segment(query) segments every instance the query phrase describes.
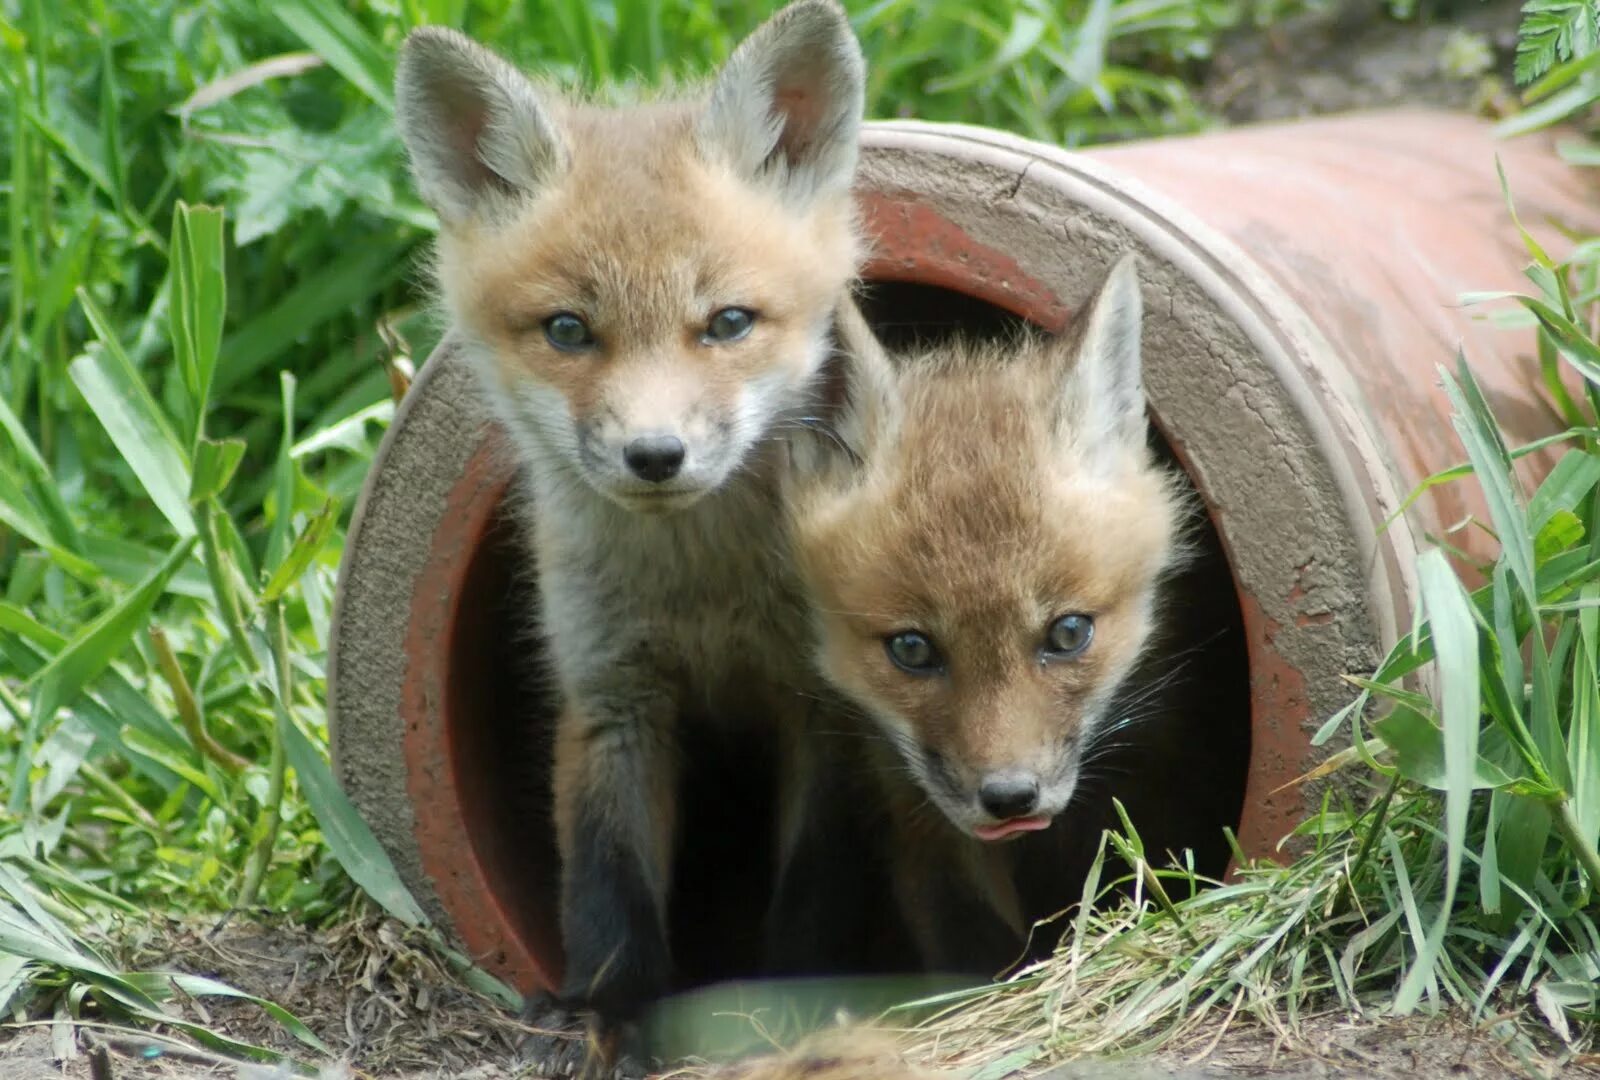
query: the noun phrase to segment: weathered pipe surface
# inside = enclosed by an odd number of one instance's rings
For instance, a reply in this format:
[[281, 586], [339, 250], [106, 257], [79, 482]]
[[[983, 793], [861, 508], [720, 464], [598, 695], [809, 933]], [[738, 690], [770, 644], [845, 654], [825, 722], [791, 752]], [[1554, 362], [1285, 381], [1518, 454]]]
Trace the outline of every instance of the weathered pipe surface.
[[[1594, 192], [1554, 156], [1549, 135], [1499, 142], [1475, 119], [1398, 111], [1068, 153], [982, 129], [897, 122], [869, 126], [859, 188], [877, 250], [866, 277], [950, 288], [1048, 327], [1059, 327], [1117, 252], [1139, 249], [1145, 288], [1147, 385], [1156, 422], [1201, 492], [1225, 546], [1249, 641], [1251, 751], [1240, 839], [1249, 855], [1271, 857], [1313, 795], [1285, 786], [1334, 748], [1309, 746], [1316, 724], [1349, 699], [1343, 673], [1369, 671], [1406, 621], [1415, 592], [1411, 566], [1423, 538], [1483, 509], [1466, 487], [1437, 492], [1380, 536], [1376, 529], [1420, 478], [1460, 460], [1434, 370], [1463, 345], [1500, 417], [1522, 441], [1559, 427], [1534, 385], [1529, 337], [1491, 329], [1454, 305], [1461, 291], [1518, 288], [1524, 256], [1498, 193], [1493, 155], [1502, 156], [1523, 220], [1557, 244], [1546, 219], [1595, 228]], [[422, 903], [490, 968], [524, 987], [550, 983], [561, 963], [551, 899], [556, 864], [537, 811], [507, 825], [506, 737], [527, 707], [482, 658], [505, 653], [510, 571], [483, 554], [503, 541], [495, 516], [511, 467], [449, 342], [426, 364], [387, 437], [349, 534], [332, 649], [331, 721], [339, 776]], [[538, 792], [537, 757], [520, 774]]]

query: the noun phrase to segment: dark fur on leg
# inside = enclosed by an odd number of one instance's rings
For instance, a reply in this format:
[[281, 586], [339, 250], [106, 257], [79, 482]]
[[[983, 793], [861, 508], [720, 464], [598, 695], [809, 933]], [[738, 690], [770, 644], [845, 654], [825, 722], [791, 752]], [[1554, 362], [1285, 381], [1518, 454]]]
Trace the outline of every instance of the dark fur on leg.
[[525, 1024], [538, 1030], [525, 1034], [517, 1046], [519, 1062], [532, 1066], [538, 1075], [556, 1078], [574, 1077], [583, 1066], [587, 1055], [587, 1044], [583, 1017], [562, 1005], [556, 996], [547, 992], [536, 992], [526, 996], [519, 1019]]
[[872, 969], [874, 912], [889, 888], [880, 809], [867, 783], [850, 762], [835, 754], [825, 736], [816, 736], [805, 756], [804, 775], [796, 775], [799, 765], [792, 756], [786, 781], [787, 844], [781, 844], [775, 892], [766, 917], [764, 944], [765, 973], [777, 977], [863, 973]]
[[624, 1021], [636, 1019], [643, 1008], [669, 990], [671, 964], [664, 916], [641, 862], [641, 855], [618, 836], [609, 818], [588, 805], [579, 808], [573, 828], [574, 844], [563, 869], [562, 924], [567, 966], [561, 996], [564, 1002], [583, 1005], [609, 1019]]
[[632, 702], [590, 697], [592, 711], [568, 710], [557, 732], [555, 782], [555, 812], [562, 862], [560, 915], [566, 967], [558, 1001], [565, 1009], [585, 1015], [589, 1032], [584, 1075], [609, 1075], [621, 1059], [622, 1035], [645, 1008], [669, 989], [672, 973], [666, 915], [675, 828], [677, 757], [671, 714]]
[[539, 992], [526, 997], [520, 1018], [526, 1025], [540, 1030], [527, 1034], [518, 1044], [518, 1063], [530, 1066], [542, 1077], [580, 1080], [638, 1080], [647, 1074], [632, 1046], [637, 1036], [632, 1025], [619, 1023], [603, 1026], [593, 1014], [586, 1015], [563, 1004], [555, 994]]

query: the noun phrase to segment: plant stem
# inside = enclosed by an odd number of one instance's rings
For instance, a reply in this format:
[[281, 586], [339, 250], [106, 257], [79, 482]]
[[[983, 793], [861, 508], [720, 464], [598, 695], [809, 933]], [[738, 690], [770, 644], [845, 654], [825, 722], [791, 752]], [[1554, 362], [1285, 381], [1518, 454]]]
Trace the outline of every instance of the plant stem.
[[1354, 862], [1345, 879], [1350, 883], [1352, 898], [1356, 896], [1354, 884], [1369, 858], [1386, 820], [1387, 813], [1401, 781], [1398, 770], [1391, 779], [1383, 794], [1373, 810], [1374, 816]]
[[114, 780], [91, 762], [85, 761], [79, 768], [79, 774], [92, 786], [130, 815], [138, 824], [159, 837], [165, 837], [165, 830], [157, 819]]
[[158, 624], [151, 624], [148, 634], [160, 671], [173, 693], [180, 722], [193, 745], [201, 754], [232, 774], [237, 774], [249, 766], [250, 762], [217, 743], [208, 732], [198, 702], [162, 629]]
[[276, 672], [276, 684], [274, 698], [274, 720], [270, 745], [269, 786], [257, 843], [251, 853], [235, 908], [242, 910], [252, 906], [271, 859], [281, 821], [281, 809], [285, 784], [286, 762], [284, 739], [287, 726], [291, 723], [292, 669], [286, 621], [281, 602], [275, 601], [266, 605]]
[[16, 698], [4, 681], [0, 679], [0, 704], [12, 715], [20, 730], [25, 730], [28, 725], [28, 714], [20, 700]]
[[239, 598], [228, 577], [223, 559], [214, 513], [210, 498], [199, 502], [196, 508], [200, 518], [200, 532], [205, 568], [228, 634], [240, 656], [240, 662], [248, 671], [258, 671], [254, 650], [251, 648]]
[[1554, 804], [1556, 826], [1588, 878], [1588, 893], [1592, 898], [1600, 887], [1600, 851], [1590, 845], [1585, 839], [1575, 815], [1570, 798], [1564, 797]]

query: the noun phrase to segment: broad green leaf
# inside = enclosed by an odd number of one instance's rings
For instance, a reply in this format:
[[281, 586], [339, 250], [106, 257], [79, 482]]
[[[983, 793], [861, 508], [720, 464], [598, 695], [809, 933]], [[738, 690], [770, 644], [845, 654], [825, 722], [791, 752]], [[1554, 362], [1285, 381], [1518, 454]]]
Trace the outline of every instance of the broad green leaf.
[[196, 446], [192, 480], [189, 495], [190, 502], [195, 503], [220, 495], [230, 482], [247, 448], [243, 439], [231, 439], [216, 441], [202, 437]]
[[386, 425], [392, 421], [395, 405], [392, 399], [385, 399], [364, 408], [315, 432], [294, 445], [290, 455], [297, 460], [331, 448], [338, 448], [360, 453], [370, 444], [365, 426], [371, 421]]
[[29, 680], [46, 714], [53, 714], [56, 707], [69, 702], [89, 681], [97, 676], [121, 653], [136, 631], [143, 626], [151, 609], [180, 565], [188, 558], [195, 542], [192, 536], [178, 541], [162, 562], [133, 590], [74, 635], [61, 651], [42, 670]]
[[392, 80], [392, 62], [389, 53], [343, 8], [314, 0], [278, 0], [273, 9], [278, 18], [307, 46], [372, 100], [386, 109], [393, 111]]
[[188, 504], [189, 462], [181, 444], [118, 341], [106, 317], [85, 289], [78, 289], [78, 299], [104, 348], [82, 354], [68, 368], [73, 380], [141, 485], [180, 536], [191, 536], [196, 529]]
[[1518, 887], [1505, 892], [1498, 927], [1507, 930], [1526, 907], [1518, 892], [1531, 894], [1544, 861], [1546, 847], [1553, 824], [1549, 806], [1541, 801], [1497, 790], [1490, 798], [1501, 804], [1493, 811], [1499, 827], [1495, 843], [1501, 879]]
[[141, 730], [125, 726], [121, 731], [121, 745], [126, 753], [145, 756], [153, 763], [182, 778], [216, 804], [225, 806], [226, 802], [213, 779], [206, 770], [195, 749], [187, 745], [182, 749], [176, 749], [166, 741], [153, 738]]
[[90, 219], [89, 226], [65, 238], [66, 245], [57, 255], [49, 271], [33, 298], [35, 306], [28, 339], [34, 343], [42, 342], [45, 335], [62, 313], [70, 307], [75, 286], [87, 276], [88, 261], [99, 233], [101, 222], [99, 215]]
[[1600, 481], [1600, 455], [1576, 449], [1563, 454], [1529, 501], [1528, 513], [1530, 525], [1536, 532], [1542, 530], [1554, 514], [1559, 510], [1576, 511], [1584, 498]]
[[[1446, 771], [1444, 733], [1433, 721], [1408, 706], [1401, 705], [1395, 707], [1388, 715], [1372, 723], [1373, 732], [1395, 753], [1395, 764], [1406, 779], [1437, 791], [1449, 791], [1449, 784]], [[1474, 790], [1503, 788], [1512, 783], [1512, 778], [1490, 760], [1480, 756], [1475, 759], [1471, 785]]]
[[1518, 299], [1538, 320], [1541, 326], [1554, 340], [1561, 353], [1562, 358], [1590, 383], [1600, 385], [1600, 345], [1563, 313], [1543, 302], [1524, 295]]
[[[125, 585], [134, 585], [164, 557], [164, 552], [121, 537], [91, 533], [83, 537], [83, 553], [107, 578]], [[169, 583], [169, 593], [207, 601], [212, 595], [202, 566], [195, 561], [184, 565]]]
[[1499, 138], [1510, 138], [1544, 128], [1559, 122], [1576, 110], [1593, 103], [1593, 92], [1587, 86], [1576, 86], [1567, 89], [1529, 108], [1513, 114], [1495, 125], [1494, 132]]
[[1554, 556], [1571, 548], [1582, 540], [1585, 532], [1582, 521], [1571, 511], [1564, 508], [1553, 510], [1535, 537], [1534, 555], [1538, 563], [1542, 564]]
[[26, 957], [11, 955], [0, 955], [0, 1013], [10, 1015], [16, 998], [29, 982], [33, 962]]
[[355, 245], [290, 290], [274, 305], [228, 336], [222, 347], [222, 361], [215, 375], [213, 395], [222, 395], [276, 361], [300, 339], [335, 316], [343, 315], [408, 271], [404, 247], [397, 241], [377, 240], [370, 243]]
[[8, 526], [47, 554], [66, 571], [87, 584], [94, 584], [101, 576], [99, 570], [90, 562], [57, 543], [48, 524], [36, 516], [18, 481], [8, 474], [4, 463], [0, 461], [0, 523]]
[[145, 624], [151, 609], [178, 567], [188, 558], [195, 538], [189, 536], [179, 541], [164, 561], [137, 587], [77, 633], [44, 667], [27, 680], [34, 694], [29, 736], [19, 751], [12, 773], [9, 809], [19, 813], [26, 801], [26, 779], [39, 733], [61, 705], [69, 703], [126, 648], [134, 633]]
[[[1600, 842], [1600, 608], [1587, 607], [1578, 614], [1579, 634], [1573, 650], [1571, 716], [1567, 739], [1568, 762], [1572, 785], [1570, 795], [1573, 813], [1583, 842], [1593, 851]], [[1600, 602], [1600, 582], [1592, 582], [1583, 589], [1584, 599]], [[1591, 888], [1600, 888], [1600, 883], [1591, 883]]]
[[1082, 20], [1075, 28], [1073, 45], [1063, 69], [1075, 82], [1086, 87], [1092, 87], [1099, 82], [1103, 73], [1110, 36], [1113, 7], [1112, 0], [1092, 0]]
[[279, 724], [288, 763], [295, 771], [301, 788], [333, 853], [350, 877], [376, 902], [395, 918], [412, 926], [428, 925], [428, 920], [405, 887], [388, 856], [338, 784], [322, 754], [293, 722]]
[[1502, 554], [1526, 602], [1531, 606], [1537, 601], [1532, 540], [1528, 534], [1526, 518], [1514, 491], [1509, 456], [1499, 434], [1499, 428], [1463, 356], [1458, 355], [1459, 384], [1443, 367], [1439, 369], [1446, 392], [1453, 406], [1451, 421], [1463, 443], [1489, 507], [1494, 527], [1503, 547]]
[[[1419, 599], [1427, 614], [1435, 649], [1441, 709], [1446, 807], [1446, 881], [1439, 913], [1425, 939], [1420, 940], [1416, 962], [1396, 994], [1394, 1009], [1402, 1015], [1412, 1011], [1435, 979], [1435, 967], [1449, 923], [1465, 846], [1467, 820], [1479, 762], [1477, 750], [1481, 722], [1477, 625], [1465, 591], [1442, 550], [1426, 551], [1418, 560]], [[1526, 583], [1532, 592], [1531, 564]]]
[[[974, 65], [965, 70], [954, 69], [951, 76], [931, 80], [928, 87], [933, 93], [947, 93], [990, 81], [1015, 63], [1016, 59], [1036, 47], [1046, 28], [1046, 21], [1033, 14], [1019, 10], [1012, 13], [1010, 28], [999, 48], [982, 64]], [[992, 36], [992, 28], [984, 24], [980, 29]]]
[[329, 499], [301, 533], [282, 562], [273, 572], [261, 595], [262, 603], [269, 603], [278, 599], [297, 581], [324, 546], [337, 523], [339, 506], [337, 502]]
[[171, 249], [173, 297], [168, 310], [170, 332], [174, 353], [188, 394], [191, 419], [190, 446], [200, 438], [222, 334], [226, 302], [224, 271], [224, 215], [220, 209], [192, 205], [179, 201], [174, 215]]
[[1550, 604], [1569, 594], [1573, 590], [1600, 574], [1600, 560], [1593, 559], [1588, 551], [1574, 550], [1552, 556], [1539, 570], [1538, 578], [1539, 598], [1541, 605]]
[[16, 456], [15, 460], [22, 470], [26, 481], [38, 499], [56, 544], [70, 551], [79, 552], [79, 534], [49, 468], [20, 420], [0, 395], [0, 431], [4, 432]]

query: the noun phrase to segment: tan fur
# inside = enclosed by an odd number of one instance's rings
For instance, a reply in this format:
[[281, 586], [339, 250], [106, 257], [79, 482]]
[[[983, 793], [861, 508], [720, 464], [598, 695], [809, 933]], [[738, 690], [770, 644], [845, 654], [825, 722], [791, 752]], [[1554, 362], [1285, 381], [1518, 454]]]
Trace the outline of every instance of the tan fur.
[[[977, 795], [986, 775], [1021, 770], [1039, 777], [1043, 816], [1064, 812], [1072, 798], [1086, 742], [1106, 715], [1152, 633], [1158, 584], [1179, 558], [1180, 488], [1146, 450], [1137, 348], [1139, 310], [1136, 280], [1128, 263], [1120, 265], [1072, 337], [1061, 341], [1032, 335], [998, 345], [959, 341], [889, 363], [860, 338], [837, 434], [853, 451], [844, 455], [821, 440], [799, 456], [788, 494], [793, 549], [813, 602], [818, 664], [830, 681], [878, 721], [901, 759], [891, 766], [890, 798], [898, 819], [902, 904], [924, 944], [936, 937], [939, 912], [925, 894], [953, 871], [1017, 935], [1025, 930], [1003, 856], [961, 835], [995, 824]], [[886, 655], [885, 640], [910, 629], [930, 637], [946, 662], [938, 674], [908, 674]], [[1041, 652], [1050, 623], [1069, 612], [1093, 616], [1095, 632], [1087, 650], [1071, 659], [1049, 658]], [[920, 810], [930, 798], [949, 823], [929, 824]]]
[[[904, 415], [893, 448], [872, 457], [861, 483], [847, 492], [822, 494], [800, 511], [797, 550], [820, 612], [827, 671], [854, 694], [907, 721], [923, 743], [973, 774], [1026, 758], [1033, 745], [1078, 723], [1083, 703], [1109, 677], [1127, 670], [1148, 632], [1150, 613], [1143, 600], [1172, 549], [1175, 518], [1167, 480], [1135, 457], [1117, 477], [1079, 477], [1054, 449], [1050, 418], [1037, 407], [1058, 397], [1057, 375], [1028, 350], [959, 346], [946, 354], [911, 359], [900, 382]], [[928, 631], [946, 650], [953, 670], [949, 679], [914, 678], [894, 667], [884, 656], [883, 638], [908, 626]], [[1036, 656], [1041, 633], [1054, 614], [1077, 611], [1096, 614], [1094, 643], [1080, 662], [1041, 666]]]
[[[776, 194], [749, 186], [722, 163], [702, 161], [691, 137], [694, 108], [684, 105], [659, 105], [623, 112], [571, 105], [556, 114], [571, 143], [570, 170], [561, 184], [531, 204], [515, 220], [448, 231], [440, 238], [438, 274], [447, 306], [489, 347], [502, 380], [534, 379], [559, 393], [578, 423], [610, 417], [633, 427], [655, 427], [679, 417], [701, 426], [735, 411], [741, 386], [783, 364], [788, 381], [802, 381], [811, 343], [853, 274], [858, 254], [850, 204], [846, 199], [803, 217], [787, 213]], [[601, 343], [595, 353], [563, 353], [543, 336], [543, 320], [562, 310], [584, 315]], [[699, 339], [712, 311], [728, 305], [754, 309], [760, 318], [746, 339], [709, 347]], [[704, 439], [704, 426], [686, 433]]]
[[[681, 752], [679, 723], [704, 719], [803, 729], [826, 691], [792, 640], [805, 608], [787, 558], [773, 472], [781, 430], [808, 406], [860, 256], [851, 190], [864, 88], [864, 64], [844, 11], [832, 0], [795, 0], [753, 32], [707, 86], [664, 101], [611, 109], [564, 98], [455, 32], [426, 27], [410, 37], [397, 66], [396, 111], [419, 188], [441, 219], [436, 266], [443, 302], [518, 459], [530, 561], [538, 568], [546, 658], [564, 701], [555, 744], [555, 816], [562, 855], [563, 1003], [589, 1009], [607, 1025], [631, 1016], [670, 985], [673, 965], [666, 930]], [[681, 465], [654, 476], [630, 458], [629, 447], [664, 440], [681, 443]], [[581, 318], [593, 340], [563, 351], [546, 333], [556, 314]], [[712, 315], [729, 307], [755, 313], [746, 337], [712, 340]], [[783, 822], [784, 843], [804, 830]]]

